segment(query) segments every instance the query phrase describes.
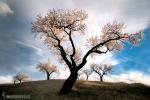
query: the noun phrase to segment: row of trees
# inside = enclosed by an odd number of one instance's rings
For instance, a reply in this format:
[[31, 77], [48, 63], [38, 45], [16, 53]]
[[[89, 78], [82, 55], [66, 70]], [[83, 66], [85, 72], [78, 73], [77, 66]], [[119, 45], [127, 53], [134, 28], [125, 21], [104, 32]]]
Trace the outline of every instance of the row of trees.
[[[105, 75], [112, 70], [112, 66], [110, 65], [105, 65], [107, 64], [102, 65], [98, 64], [91, 64], [90, 68], [88, 69], [84, 69], [79, 71], [78, 74], [78, 80], [80, 80], [80, 79], [79, 77], [84, 74], [86, 75], [86, 80], [88, 80], [89, 76], [94, 72], [99, 75], [101, 83], [102, 81], [103, 83], [103, 76]], [[50, 59], [49, 58], [47, 62], [45, 62], [41, 63], [41, 62], [37, 64], [36, 70], [37, 69], [42, 72], [46, 73], [46, 77], [48, 77], [45, 79], [49, 80], [52, 73], [59, 73], [58, 67], [55, 65], [51, 63]], [[13, 77], [14, 83], [14, 84], [18, 82], [21, 83], [23, 81], [27, 81], [29, 80], [29, 76], [27, 74], [23, 73], [19, 73], [17, 74]]]
[[[52, 64], [50, 60], [49, 58], [47, 62], [45, 62], [41, 63], [41, 62], [37, 64], [36, 70], [37, 69], [42, 72], [46, 73], [47, 79], [48, 81], [50, 79], [50, 75], [53, 73], [58, 73], [59, 72], [58, 67], [54, 64]], [[17, 82], [22, 83], [24, 81], [28, 81], [29, 80], [29, 76], [27, 74], [23, 73], [20, 73], [16, 74], [13, 78], [14, 84], [19, 83]]]
[[94, 71], [98, 76], [99, 74], [99, 78], [102, 83], [103, 81], [103, 76], [106, 75], [107, 75], [107, 73], [111, 72], [112, 68], [112, 65], [102, 64], [91, 64], [89, 69], [84, 69], [79, 71], [78, 74], [78, 80], [79, 80], [81, 75], [85, 74], [86, 75], [86, 79], [87, 81], [89, 77]]

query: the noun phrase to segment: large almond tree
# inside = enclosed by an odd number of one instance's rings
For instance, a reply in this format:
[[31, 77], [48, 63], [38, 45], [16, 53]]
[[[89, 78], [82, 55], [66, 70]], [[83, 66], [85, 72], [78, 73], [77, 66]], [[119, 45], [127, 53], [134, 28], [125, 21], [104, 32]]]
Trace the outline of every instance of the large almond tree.
[[[123, 30], [125, 27], [125, 25], [121, 23], [115, 22], [106, 24], [102, 29], [101, 33], [99, 35], [90, 37], [87, 39], [86, 46], [88, 47], [88, 50], [85, 54], [83, 51], [81, 55], [81, 49], [77, 48], [78, 47], [76, 46], [81, 44], [76, 44], [73, 38], [76, 34], [79, 38], [80, 35], [84, 35], [85, 33], [86, 26], [84, 21], [88, 17], [87, 13], [81, 10], [67, 10], [59, 9], [57, 10], [53, 9], [48, 11], [48, 13], [44, 16], [38, 15], [35, 21], [32, 22], [32, 30], [35, 35], [40, 35], [41, 40], [52, 50], [54, 51], [54, 52], [58, 57], [60, 59], [66, 64], [70, 71], [70, 75], [64, 83], [59, 93], [60, 94], [66, 94], [70, 92], [77, 78], [78, 72], [87, 62], [87, 57], [91, 54], [104, 54], [110, 51], [115, 50], [121, 50], [123, 47], [123, 43], [126, 43], [139, 44], [143, 36], [143, 32], [138, 32], [133, 34], [129, 33], [124, 33]], [[83, 45], [79, 47], [84, 46], [86, 45]]]

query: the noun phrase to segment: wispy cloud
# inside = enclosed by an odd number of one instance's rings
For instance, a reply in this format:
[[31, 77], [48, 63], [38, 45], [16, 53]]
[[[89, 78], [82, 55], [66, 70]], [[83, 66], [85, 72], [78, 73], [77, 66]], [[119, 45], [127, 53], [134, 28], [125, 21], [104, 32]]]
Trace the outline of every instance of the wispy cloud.
[[44, 52], [42, 49], [34, 45], [27, 43], [26, 43], [22, 41], [16, 40], [15, 42], [21, 45], [25, 46], [29, 48], [31, 48], [35, 50], [37, 55], [42, 56], [42, 55]]
[[7, 3], [0, 1], [0, 15], [2, 15], [13, 14], [14, 12]]

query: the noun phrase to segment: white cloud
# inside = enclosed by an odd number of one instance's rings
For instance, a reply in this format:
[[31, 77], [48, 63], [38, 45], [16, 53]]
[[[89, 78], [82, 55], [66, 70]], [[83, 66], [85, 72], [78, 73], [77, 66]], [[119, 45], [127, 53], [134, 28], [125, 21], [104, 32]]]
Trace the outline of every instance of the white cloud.
[[57, 78], [58, 79], [67, 79], [69, 75], [70, 74], [69, 69], [59, 68], [59, 74]]
[[79, 0], [75, 1], [74, 0], [75, 6], [77, 6], [79, 8], [84, 9], [89, 12], [89, 16], [94, 16], [93, 20], [91, 22], [92, 25], [93, 21], [97, 20], [97, 23], [101, 24], [105, 24], [107, 22], [115, 20], [123, 22], [127, 25], [126, 31], [133, 32], [135, 32], [142, 29], [146, 29], [149, 26], [150, 22], [150, 12], [149, 14], [150, 6], [150, 1], [148, 0], [129, 0], [94, 0], [96, 1], [86, 0], [87, 1], [83, 0], [81, 1]]
[[7, 3], [0, 1], [0, 15], [2, 15], [13, 14], [14, 12], [9, 6]]
[[12, 76], [0, 76], [0, 84], [11, 83], [13, 82], [13, 80]]
[[89, 65], [91, 63], [95, 63], [108, 64], [114, 65], [114, 66], [120, 63], [117, 59], [114, 58], [112, 53], [110, 52], [108, 52], [108, 53], [96, 56], [94, 59], [90, 59], [88, 60], [89, 62], [88, 61]]
[[147, 85], [149, 85], [150, 87], [150, 76], [143, 73], [144, 72], [136, 71], [129, 71], [125, 73], [121, 73], [120, 75], [115, 75], [105, 76], [105, 81], [114, 82], [119, 82], [134, 83], [141, 83]]

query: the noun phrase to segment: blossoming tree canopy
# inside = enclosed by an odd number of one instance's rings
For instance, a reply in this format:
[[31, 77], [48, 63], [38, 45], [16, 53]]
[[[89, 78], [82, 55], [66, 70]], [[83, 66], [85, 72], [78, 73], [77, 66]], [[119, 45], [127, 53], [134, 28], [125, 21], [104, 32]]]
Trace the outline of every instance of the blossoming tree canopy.
[[[80, 10], [75, 10], [53, 9], [48, 11], [47, 15], [45, 16], [38, 15], [36, 19], [32, 24], [32, 30], [35, 35], [40, 35], [40, 36], [42, 40], [49, 48], [53, 50], [58, 57], [60, 59], [65, 62], [66, 65], [69, 69], [71, 73], [67, 80], [65, 82], [61, 90], [60, 89], [60, 94], [65, 94], [70, 92], [72, 88], [72, 87], [75, 82], [77, 78], [78, 72], [87, 62], [87, 57], [91, 54], [101, 54], [106, 53], [109, 51], [115, 50], [119, 50], [123, 49], [123, 43], [125, 42], [130, 43], [135, 45], [139, 44], [143, 37], [143, 32], [138, 32], [133, 34], [124, 32], [125, 26], [123, 23], [121, 23], [114, 21], [113, 23], [109, 23], [105, 25], [102, 29], [101, 33], [97, 36], [94, 36], [87, 38], [86, 45], [88, 47], [88, 51], [83, 55], [81, 51], [76, 45], [80, 45], [80, 44], [75, 44], [75, 42], [72, 37], [78, 34], [80, 35], [84, 35], [85, 33], [86, 28], [85, 19], [87, 19], [88, 14], [84, 11]], [[65, 45], [65, 43], [70, 44], [70, 46], [69, 47]], [[85, 46], [83, 45], [81, 45], [81, 46]]]

